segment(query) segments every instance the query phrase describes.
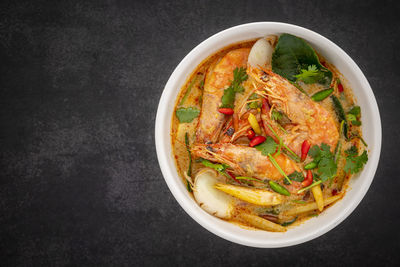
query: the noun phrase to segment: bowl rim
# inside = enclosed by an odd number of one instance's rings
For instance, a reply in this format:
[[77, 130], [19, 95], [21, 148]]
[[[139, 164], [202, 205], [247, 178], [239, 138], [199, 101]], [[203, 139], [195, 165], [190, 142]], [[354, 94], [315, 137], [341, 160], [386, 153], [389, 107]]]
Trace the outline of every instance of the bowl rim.
[[[330, 40], [319, 34], [306, 28], [291, 24], [278, 22], [252, 22], [228, 28], [213, 35], [202, 42], [190, 51], [182, 60], [174, 70], [164, 88], [159, 103], [155, 123], [155, 142], [158, 161], [164, 178], [175, 199], [185, 211], [190, 216], [198, 223], [209, 231], [220, 237], [232, 242], [252, 247], [269, 248], [285, 247], [295, 245], [309, 241], [322, 235], [334, 228], [349, 216], [363, 199], [371, 184], [376, 172], [380, 157], [382, 133], [381, 122], [378, 106], [372, 90], [366, 78], [361, 70], [351, 57], [338, 46]], [[165, 148], [165, 130], [168, 129], [168, 141], [170, 142], [170, 133], [171, 118], [166, 110], [170, 99], [174, 92], [174, 83], [179, 75], [185, 70], [191, 60], [205, 48], [212, 41], [236, 31], [249, 31], [258, 27], [275, 27], [283, 32], [290, 30], [295, 31], [301, 31], [302, 35], [306, 35], [313, 38], [335, 50], [338, 54], [352, 70], [362, 85], [362, 91], [367, 95], [369, 102], [369, 108], [372, 108], [372, 115], [375, 126], [374, 133], [374, 140], [375, 146], [372, 155], [370, 155], [369, 169], [361, 188], [355, 196], [353, 201], [340, 212], [336, 218], [329, 223], [299, 237], [291, 238], [287, 238], [287, 240], [275, 242], [271, 239], [267, 239], [262, 242], [256, 241], [250, 238], [246, 239], [240, 238], [230, 231], [221, 227], [217, 227], [213, 220], [200, 208], [187, 193], [182, 191], [183, 184], [180, 177], [176, 179], [168, 161], [173, 161], [172, 155]], [[173, 162], [174, 169], [176, 164]]]

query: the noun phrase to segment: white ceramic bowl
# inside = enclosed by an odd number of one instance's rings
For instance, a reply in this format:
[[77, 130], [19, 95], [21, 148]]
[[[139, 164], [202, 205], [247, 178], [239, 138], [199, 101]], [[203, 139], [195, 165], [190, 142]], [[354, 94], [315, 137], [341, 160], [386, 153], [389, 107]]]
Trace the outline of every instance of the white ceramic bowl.
[[[288, 24], [271, 22], [259, 22], [236, 26], [218, 33], [204, 41], [192, 50], [179, 64], [170, 77], [165, 87], [160, 100], [156, 117], [155, 134], [156, 147], [158, 159], [164, 178], [169, 188], [178, 202], [187, 213], [201, 225], [211, 232], [230, 241], [248, 246], [269, 248], [291, 246], [311, 240], [329, 231], [345, 219], [358, 205], [366, 193], [373, 179], [378, 164], [381, 147], [381, 124], [379, 112], [373, 92], [367, 80], [357, 65], [342, 49], [326, 38], [310, 30], [297, 26]], [[318, 216], [313, 218], [298, 226], [283, 233], [247, 230], [212, 216], [200, 208], [189, 194], [184, 183], [178, 175], [172, 154], [170, 132], [175, 100], [181, 88], [188, 77], [192, 72], [206, 57], [231, 44], [272, 34], [280, 34], [289, 33], [305, 39], [309, 43], [330, 62], [335, 65], [338, 69], [347, 79], [351, 86], [362, 111], [362, 127], [364, 139], [369, 145], [369, 159], [361, 174], [351, 180], [349, 188], [344, 198]]]

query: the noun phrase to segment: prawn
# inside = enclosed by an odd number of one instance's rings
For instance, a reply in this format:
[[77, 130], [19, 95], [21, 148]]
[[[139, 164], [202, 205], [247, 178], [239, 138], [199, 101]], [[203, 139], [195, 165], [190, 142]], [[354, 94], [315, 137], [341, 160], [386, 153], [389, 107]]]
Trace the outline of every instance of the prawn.
[[238, 67], [246, 67], [250, 48], [239, 48], [241, 49], [236, 49], [229, 52], [221, 59], [208, 69], [204, 85], [204, 89], [202, 106], [196, 133], [196, 143], [215, 143], [218, 139], [222, 129], [226, 121], [226, 115], [218, 112], [218, 109], [221, 104], [221, 98], [224, 94], [224, 90], [228, 87], [233, 79], [233, 70]]
[[[191, 151], [194, 156], [203, 158], [215, 162], [227, 164], [233, 169], [234, 173], [243, 176], [256, 177], [262, 179], [278, 180], [284, 177], [282, 175], [268, 158], [255, 148], [227, 143], [219, 143], [217, 144], [197, 144], [192, 147]], [[287, 174], [294, 172], [295, 170], [300, 171], [295, 162], [282, 153], [274, 157], [275, 160], [283, 171]]]
[[[298, 155], [301, 155], [301, 147], [303, 142], [307, 140], [313, 145], [328, 144], [333, 150], [339, 139], [339, 133], [333, 116], [323, 107], [301, 92], [287, 80], [267, 69], [251, 69], [249, 72], [257, 81], [263, 85], [261, 90], [257, 92], [268, 100], [268, 104], [264, 101], [261, 116], [265, 132], [273, 137], [275, 132], [281, 138], [286, 145]], [[272, 114], [273, 110], [285, 115], [291, 121], [282, 127], [276, 120], [272, 119]]]

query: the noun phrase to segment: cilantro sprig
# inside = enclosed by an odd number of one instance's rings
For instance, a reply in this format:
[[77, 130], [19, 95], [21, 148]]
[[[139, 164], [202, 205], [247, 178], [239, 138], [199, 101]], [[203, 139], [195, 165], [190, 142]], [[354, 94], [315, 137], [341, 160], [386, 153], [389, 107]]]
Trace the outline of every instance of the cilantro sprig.
[[319, 70], [316, 65], [309, 65], [307, 69], [301, 69], [301, 73], [297, 75], [293, 76], [297, 78], [297, 81], [302, 81], [307, 84], [310, 84], [319, 82], [324, 77], [324, 73]]
[[221, 99], [222, 104], [220, 108], [234, 108], [235, 94], [237, 93], [241, 93], [244, 91], [244, 87], [240, 84], [248, 79], [248, 76], [246, 72], [246, 69], [242, 67], [238, 68], [235, 68], [233, 72], [234, 78], [231, 84], [228, 88], [224, 90], [224, 93]]
[[361, 170], [368, 160], [368, 156], [366, 151], [364, 150], [362, 154], [358, 156], [358, 151], [357, 147], [353, 146], [351, 148], [346, 150], [345, 152], [346, 156], [346, 163], [344, 168], [345, 172], [353, 174], [357, 173]]
[[316, 145], [314, 145], [309, 151], [309, 155], [315, 160], [313, 160], [317, 165], [317, 172], [319, 176], [322, 181], [323, 182], [329, 179], [331, 179], [336, 175], [337, 171], [337, 165], [335, 161], [335, 157], [334, 155], [330, 150], [330, 146], [324, 143], [322, 143], [320, 147]]

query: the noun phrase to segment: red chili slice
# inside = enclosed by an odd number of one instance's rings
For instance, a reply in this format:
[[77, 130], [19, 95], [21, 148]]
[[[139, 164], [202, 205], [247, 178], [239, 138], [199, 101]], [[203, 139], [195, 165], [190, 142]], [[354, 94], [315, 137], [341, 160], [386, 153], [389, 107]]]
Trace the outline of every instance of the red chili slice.
[[344, 90], [343, 86], [340, 80], [338, 79], [337, 78], [337, 82], [338, 92], [341, 93], [344, 91]]
[[310, 142], [309, 144], [308, 140], [304, 140], [303, 145], [302, 143], [301, 154], [301, 161], [304, 161], [306, 158], [310, 148]]
[[251, 146], [249, 147], [253, 147], [262, 143], [267, 139], [263, 136], [257, 136], [255, 137], [251, 140], [249, 145]]
[[255, 132], [251, 129], [250, 128], [247, 132], [247, 136], [251, 141], [255, 136]]
[[311, 184], [313, 180], [313, 175], [311, 170], [307, 170], [306, 180], [305, 178], [302, 183], [301, 183], [303, 187], [307, 187], [307, 186], [311, 185]]
[[235, 111], [231, 108], [219, 108], [218, 111], [223, 114], [228, 115], [232, 115], [234, 112]]

